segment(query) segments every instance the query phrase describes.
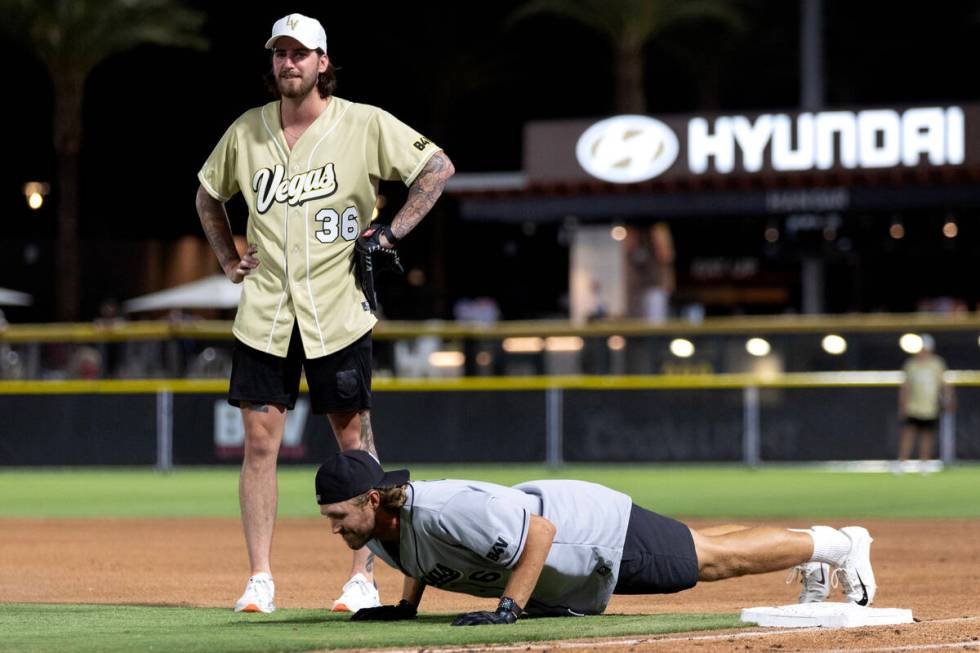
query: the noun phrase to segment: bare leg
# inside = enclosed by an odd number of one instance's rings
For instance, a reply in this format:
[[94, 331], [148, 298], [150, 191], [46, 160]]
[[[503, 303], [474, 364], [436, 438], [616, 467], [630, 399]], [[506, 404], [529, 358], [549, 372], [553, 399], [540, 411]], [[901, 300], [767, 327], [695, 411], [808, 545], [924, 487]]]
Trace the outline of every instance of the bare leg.
[[691, 529], [699, 564], [699, 580], [712, 581], [750, 574], [757, 574], [786, 569], [807, 561], [813, 556], [813, 539], [808, 533], [770, 527], [754, 527], [719, 535], [707, 535]]
[[936, 438], [936, 433], [934, 429], [920, 429], [919, 446], [920, 460], [925, 461], [929, 460], [933, 457], [934, 446]]
[[752, 527], [734, 524], [725, 524], [697, 530], [699, 534], [707, 536], [717, 536], [746, 530]]
[[343, 413], [329, 413], [327, 416], [341, 452], [353, 449], [362, 449], [367, 451], [377, 458], [377, 454], [374, 442], [373, 432], [371, 427], [369, 410], [363, 410]]
[[917, 428], [911, 425], [905, 425], [902, 429], [900, 439], [898, 457], [899, 461], [904, 461], [910, 459], [913, 449], [915, 443]]
[[[370, 410], [341, 413], [331, 413], [327, 416], [341, 450], [362, 449], [377, 457], [372, 429], [370, 423]], [[353, 552], [352, 565], [350, 576], [360, 573], [365, 576], [368, 581], [373, 583], [374, 556], [366, 546]]]
[[243, 403], [241, 411], [245, 428], [245, 447], [239, 487], [240, 511], [252, 575], [263, 572], [271, 572], [270, 560], [273, 535], [277, 510], [277, 482], [276, 471], [277, 457], [283, 434], [287, 410], [284, 406], [272, 405], [256, 405]]

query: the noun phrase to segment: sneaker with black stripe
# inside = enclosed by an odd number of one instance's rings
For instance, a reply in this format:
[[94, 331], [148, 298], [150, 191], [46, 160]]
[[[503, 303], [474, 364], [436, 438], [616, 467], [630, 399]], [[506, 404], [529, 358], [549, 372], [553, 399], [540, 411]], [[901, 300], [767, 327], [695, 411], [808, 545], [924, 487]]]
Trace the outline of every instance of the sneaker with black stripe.
[[831, 566], [825, 563], [810, 561], [797, 566], [792, 569], [786, 582], [790, 583], [797, 579], [803, 584], [798, 599], [798, 604], [816, 603], [825, 601], [829, 596], [832, 585], [836, 585], [836, 578], [831, 570]]
[[875, 598], [877, 586], [870, 560], [870, 547], [873, 540], [866, 528], [856, 526], [852, 526], [839, 529], [851, 540], [851, 547], [843, 564], [835, 572], [839, 578], [842, 589], [850, 602], [863, 606], [870, 606]]

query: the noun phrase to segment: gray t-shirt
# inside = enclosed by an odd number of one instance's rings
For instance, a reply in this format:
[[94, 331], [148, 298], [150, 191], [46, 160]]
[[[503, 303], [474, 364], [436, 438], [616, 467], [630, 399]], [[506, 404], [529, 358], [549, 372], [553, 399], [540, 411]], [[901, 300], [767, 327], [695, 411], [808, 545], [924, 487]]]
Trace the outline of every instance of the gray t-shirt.
[[408, 499], [400, 514], [400, 568], [376, 539], [367, 544], [372, 552], [407, 575], [444, 590], [486, 597], [499, 597], [524, 548], [531, 514], [543, 516], [556, 526], [556, 535], [538, 582], [525, 609], [530, 614], [600, 614], [605, 608], [616, 584], [632, 502], [629, 496], [597, 484], [567, 480], [546, 480], [523, 483], [511, 488], [490, 483], [460, 480], [416, 481], [408, 484]]

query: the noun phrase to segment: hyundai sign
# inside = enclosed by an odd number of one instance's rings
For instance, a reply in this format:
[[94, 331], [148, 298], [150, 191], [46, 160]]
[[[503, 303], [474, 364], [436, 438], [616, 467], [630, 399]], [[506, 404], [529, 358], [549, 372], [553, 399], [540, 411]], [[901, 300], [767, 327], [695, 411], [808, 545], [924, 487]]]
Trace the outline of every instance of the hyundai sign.
[[832, 170], [858, 170], [965, 165], [979, 146], [975, 127], [980, 120], [980, 107], [972, 105], [906, 108], [748, 115], [651, 117], [634, 115], [619, 116], [595, 122], [534, 123], [528, 126], [524, 162], [530, 180], [537, 182], [572, 181], [592, 178], [614, 183], [637, 183], [657, 178], [674, 179], [713, 175], [825, 171]]
[[637, 115], [625, 115], [598, 122], [587, 129], [579, 139], [576, 148], [577, 160], [584, 169], [597, 178], [616, 183], [633, 183], [650, 179], [659, 175], [674, 164], [679, 150], [679, 143], [676, 135], [665, 123], [649, 117]]

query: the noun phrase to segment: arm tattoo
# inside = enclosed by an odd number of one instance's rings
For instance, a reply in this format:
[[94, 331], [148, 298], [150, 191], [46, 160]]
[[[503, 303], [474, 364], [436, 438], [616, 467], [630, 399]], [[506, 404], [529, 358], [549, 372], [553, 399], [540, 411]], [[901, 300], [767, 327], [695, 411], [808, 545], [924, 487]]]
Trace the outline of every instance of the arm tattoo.
[[233, 238], [229, 220], [223, 203], [216, 200], [206, 193], [203, 189], [199, 189], [196, 201], [196, 206], [204, 232], [223, 269], [238, 259], [239, 255]]
[[377, 454], [375, 446], [373, 433], [370, 422], [370, 411], [365, 410], [360, 412], [361, 437], [360, 442], [360, 448], [370, 453], [377, 459]]
[[443, 152], [436, 152], [430, 159], [410, 187], [408, 197], [405, 204], [393, 219], [391, 226], [392, 232], [396, 238], [400, 239], [405, 237], [425, 216], [431, 209], [443, 191], [447, 181], [455, 172], [453, 164]]

